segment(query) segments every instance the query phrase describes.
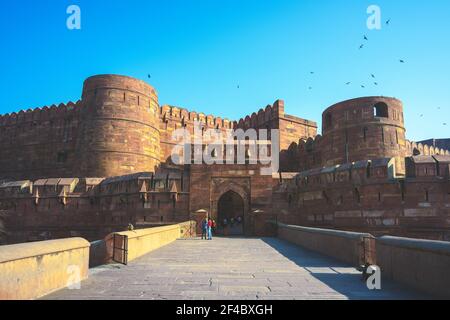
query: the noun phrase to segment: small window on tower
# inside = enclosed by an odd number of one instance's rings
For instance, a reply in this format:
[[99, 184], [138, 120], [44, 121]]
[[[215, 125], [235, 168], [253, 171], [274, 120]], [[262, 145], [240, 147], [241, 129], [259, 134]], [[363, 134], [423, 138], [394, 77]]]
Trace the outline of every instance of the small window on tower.
[[385, 118], [389, 118], [388, 105], [385, 103], [381, 102], [374, 105], [374, 117]]

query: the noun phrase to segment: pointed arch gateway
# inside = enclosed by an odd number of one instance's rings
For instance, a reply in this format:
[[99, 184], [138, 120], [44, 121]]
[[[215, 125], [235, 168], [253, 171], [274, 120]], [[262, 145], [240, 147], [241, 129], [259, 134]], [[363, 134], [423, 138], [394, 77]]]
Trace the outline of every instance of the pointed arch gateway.
[[223, 222], [226, 218], [229, 223], [232, 217], [236, 222], [240, 219], [240, 223], [237, 223], [231, 228], [227, 229], [229, 236], [235, 236], [250, 235], [250, 224], [248, 212], [250, 207], [249, 196], [249, 191], [245, 184], [241, 185], [230, 181], [220, 181], [223, 183], [218, 183], [215, 187], [213, 192], [212, 211], [212, 215], [216, 220], [218, 227], [218, 234], [224, 235]]
[[[232, 190], [230, 190], [221, 196], [218, 202], [218, 210], [219, 232], [222, 234], [231, 236], [244, 235], [245, 227], [245, 211], [244, 200], [239, 194]], [[224, 219], [228, 220], [228, 224], [225, 231], [223, 224]]]

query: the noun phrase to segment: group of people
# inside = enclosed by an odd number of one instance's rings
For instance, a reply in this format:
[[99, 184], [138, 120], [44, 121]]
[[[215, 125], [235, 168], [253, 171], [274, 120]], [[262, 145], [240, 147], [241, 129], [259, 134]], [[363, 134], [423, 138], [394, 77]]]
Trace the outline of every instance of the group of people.
[[[217, 228], [216, 221], [208, 217], [204, 219], [203, 219], [201, 224], [202, 234], [202, 240], [212, 240], [212, 235], [215, 234]], [[241, 226], [243, 222], [243, 220], [241, 216], [239, 216], [239, 217], [227, 219], [225, 217], [221, 223], [221, 227], [225, 236], [229, 234], [230, 229], [231, 229], [236, 226]]]
[[236, 217], [238, 218], [233, 218], [233, 217], [228, 220], [227, 218], [224, 218], [222, 222], [222, 226], [223, 230], [225, 236], [228, 236], [230, 232], [230, 229], [232, 229], [236, 226], [240, 226], [241, 225], [243, 221], [241, 216]]
[[234, 227], [235, 223], [236, 225], [240, 225], [242, 222], [242, 217], [238, 216], [240, 217], [235, 218], [231, 218], [228, 222], [228, 219], [226, 218], [224, 218], [222, 223], [224, 228], [226, 228], [229, 224], [232, 227]]
[[210, 218], [205, 218], [202, 222], [202, 241], [203, 239], [208, 240], [212, 240], [212, 235], [216, 228], [216, 222]]

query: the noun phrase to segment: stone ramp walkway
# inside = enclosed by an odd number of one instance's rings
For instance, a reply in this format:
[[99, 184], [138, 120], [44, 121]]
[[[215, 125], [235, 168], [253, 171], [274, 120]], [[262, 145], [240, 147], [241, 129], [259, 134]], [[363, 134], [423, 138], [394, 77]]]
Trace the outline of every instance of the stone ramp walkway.
[[112, 265], [91, 269], [89, 279], [83, 282], [80, 290], [64, 289], [45, 297], [44, 299], [107, 299], [130, 299], [211, 300], [222, 299], [226, 300], [303, 299], [417, 299], [422, 297], [400, 286], [383, 281], [381, 291], [369, 291], [361, 278], [361, 274], [355, 269], [318, 254], [304, 250], [296, 246], [275, 238], [248, 239], [240, 238], [216, 238], [212, 241], [196, 240], [179, 240], [174, 243], [131, 262], [128, 266]]

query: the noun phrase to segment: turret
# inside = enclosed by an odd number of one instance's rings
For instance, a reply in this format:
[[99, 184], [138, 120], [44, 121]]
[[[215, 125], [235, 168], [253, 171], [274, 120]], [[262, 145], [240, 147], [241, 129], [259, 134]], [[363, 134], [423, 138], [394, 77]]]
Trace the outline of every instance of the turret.
[[114, 75], [99, 75], [87, 79], [84, 83], [82, 99], [83, 105], [81, 136], [79, 142], [79, 171], [81, 175], [93, 177], [108, 177], [129, 174], [139, 172], [154, 172], [160, 161], [160, 139], [158, 111], [159, 110], [157, 94], [153, 88], [145, 82], [129, 77]]

